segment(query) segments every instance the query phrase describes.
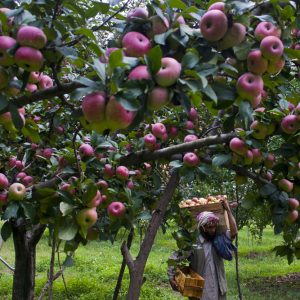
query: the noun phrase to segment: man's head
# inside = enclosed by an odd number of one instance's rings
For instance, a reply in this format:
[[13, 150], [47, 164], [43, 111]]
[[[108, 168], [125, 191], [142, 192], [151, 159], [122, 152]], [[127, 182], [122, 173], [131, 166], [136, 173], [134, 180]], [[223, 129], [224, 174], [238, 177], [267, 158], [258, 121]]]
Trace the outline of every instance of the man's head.
[[219, 222], [219, 218], [213, 213], [212, 212], [204, 211], [197, 215], [198, 228], [200, 232], [204, 237], [205, 239], [210, 240], [214, 238], [216, 234], [217, 228]]

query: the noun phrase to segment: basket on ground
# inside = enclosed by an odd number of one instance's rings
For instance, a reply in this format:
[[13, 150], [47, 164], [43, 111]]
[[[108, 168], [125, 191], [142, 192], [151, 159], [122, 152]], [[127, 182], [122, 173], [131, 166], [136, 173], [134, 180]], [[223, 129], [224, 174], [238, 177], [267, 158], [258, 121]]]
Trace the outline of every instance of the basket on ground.
[[202, 296], [204, 285], [204, 278], [199, 275], [199, 274], [195, 272], [189, 267], [185, 267], [180, 269], [178, 268], [176, 269], [175, 280], [177, 283], [181, 294], [186, 297], [192, 297], [199, 298]]

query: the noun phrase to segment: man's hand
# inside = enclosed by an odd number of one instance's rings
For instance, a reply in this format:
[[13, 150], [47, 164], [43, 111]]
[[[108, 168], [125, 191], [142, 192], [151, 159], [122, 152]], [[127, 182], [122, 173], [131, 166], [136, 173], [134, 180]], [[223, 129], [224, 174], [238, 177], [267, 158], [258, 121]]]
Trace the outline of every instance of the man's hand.
[[221, 199], [220, 202], [221, 202], [223, 206], [226, 211], [231, 211], [230, 206], [227, 199]]
[[170, 279], [170, 284], [173, 290], [175, 291], [179, 291], [179, 287], [176, 281], [174, 280], [176, 279]]

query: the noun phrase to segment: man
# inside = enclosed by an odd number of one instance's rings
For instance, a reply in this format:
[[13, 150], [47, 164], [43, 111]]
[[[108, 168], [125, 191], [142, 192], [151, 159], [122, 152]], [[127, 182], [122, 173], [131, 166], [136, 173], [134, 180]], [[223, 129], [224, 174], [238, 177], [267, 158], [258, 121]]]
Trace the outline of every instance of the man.
[[[231, 242], [237, 236], [237, 226], [229, 205], [227, 199], [223, 199], [223, 208], [227, 211], [229, 223], [229, 231], [221, 235], [217, 233], [217, 227], [219, 222], [219, 218], [214, 213], [205, 211], [199, 214], [197, 218], [199, 234], [196, 247], [191, 252], [188, 258], [192, 269], [204, 278], [205, 283], [201, 300], [226, 300], [227, 286], [223, 258], [231, 259], [229, 251], [235, 249]], [[173, 267], [169, 267], [168, 274], [172, 288], [178, 290], [177, 282], [174, 279], [175, 271]], [[182, 259], [174, 254], [169, 258], [177, 260]], [[189, 298], [193, 300], [197, 298]]]

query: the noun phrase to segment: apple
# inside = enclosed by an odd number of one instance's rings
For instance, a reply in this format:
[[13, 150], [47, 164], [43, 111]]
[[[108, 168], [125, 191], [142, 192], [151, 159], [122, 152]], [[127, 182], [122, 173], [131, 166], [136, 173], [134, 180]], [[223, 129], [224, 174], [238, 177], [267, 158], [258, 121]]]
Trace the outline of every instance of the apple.
[[82, 111], [85, 118], [88, 122], [93, 123], [99, 123], [104, 121], [105, 119], [105, 109], [106, 103], [105, 94], [102, 92], [94, 92], [87, 95], [83, 98], [82, 105]]
[[47, 75], [42, 75], [39, 77], [39, 81], [38, 85], [40, 90], [48, 89], [49, 88], [53, 87], [53, 82], [52, 78]]
[[144, 136], [144, 141], [145, 147], [151, 150], [154, 149], [154, 148], [156, 144], [157, 140], [155, 136], [153, 134], [149, 133]]
[[104, 175], [110, 178], [114, 176], [114, 171], [112, 165], [108, 164], [106, 164], [104, 165], [104, 169], [103, 171]]
[[16, 41], [22, 46], [27, 46], [32, 47], [37, 49], [41, 49], [44, 48], [47, 42], [47, 38], [43, 31], [39, 28], [32, 26], [24, 25], [26, 26], [21, 26], [17, 33]]
[[295, 105], [293, 103], [289, 102], [288, 105], [288, 109], [290, 112], [294, 110], [295, 109]]
[[128, 79], [131, 80], [141, 80], [145, 79], [146, 80], [150, 80], [151, 78], [151, 76], [146, 65], [140, 65], [131, 70], [131, 71], [128, 76]]
[[38, 71], [41, 69], [44, 62], [44, 58], [42, 53], [38, 50], [30, 47], [24, 46], [18, 48], [15, 54], [15, 61], [17, 65], [25, 70], [30, 72], [33, 71]]
[[14, 64], [14, 56], [7, 51], [8, 50], [16, 45], [16, 41], [15, 39], [8, 36], [0, 36], [0, 65], [5, 66], [9, 66]]
[[21, 180], [27, 176], [28, 175], [24, 172], [19, 172], [20, 173], [17, 173], [16, 177], [17, 181], [19, 178]]
[[287, 192], [291, 192], [293, 189], [293, 184], [294, 186], [293, 182], [289, 181], [289, 180], [284, 178], [284, 179], [279, 180], [278, 183], [278, 187], [284, 191]]
[[101, 189], [105, 190], [108, 189], [109, 185], [108, 185], [107, 181], [103, 180], [99, 180], [97, 183], [97, 187], [98, 185]]
[[218, 44], [218, 48], [219, 50], [223, 50], [231, 48], [238, 45], [244, 41], [246, 36], [246, 28], [243, 24], [239, 23], [233, 23], [233, 24], [227, 31], [221, 40], [219, 40]]
[[9, 186], [9, 182], [5, 174], [1, 173], [0, 174], [0, 189], [5, 189]]
[[235, 137], [236, 138], [232, 138], [229, 144], [229, 148], [234, 152], [242, 156], [246, 154], [248, 150], [248, 148], [245, 142], [239, 138]]
[[191, 142], [199, 139], [198, 138], [196, 135], [192, 134], [188, 135], [187, 134], [184, 138], [184, 143], [189, 142]]
[[227, 31], [228, 27], [228, 23], [227, 16], [221, 11], [216, 9], [212, 9], [212, 10], [207, 11], [202, 17], [200, 21], [200, 26], [201, 32], [204, 38], [210, 42], [214, 42], [218, 41], [224, 37]]
[[173, 15], [175, 16], [174, 20], [174, 24], [176, 24], [176, 23], [180, 25], [182, 25], [186, 24], [185, 20], [183, 16], [176, 13]]
[[278, 38], [274, 36], [268, 36], [264, 38], [263, 39], [260, 44], [260, 49], [264, 57], [272, 61], [277, 61], [283, 54], [284, 50], [284, 46], [281, 40]]
[[264, 38], [268, 36], [274, 36], [278, 38], [280, 38], [281, 34], [281, 30], [276, 27], [275, 25], [270, 22], [262, 21], [264, 22], [261, 22], [256, 26], [255, 31], [254, 33], [256, 38], [260, 41]]
[[21, 160], [17, 160], [15, 165], [16, 169], [18, 169], [20, 171], [24, 169], [24, 165], [22, 161]]
[[78, 150], [79, 150], [79, 153], [81, 157], [90, 157], [94, 155], [94, 151], [93, 147], [90, 144], [84, 143], [82, 144], [81, 144]]
[[17, 158], [13, 156], [14, 157], [10, 157], [8, 163], [8, 167], [11, 168], [15, 167], [16, 165]]
[[252, 50], [248, 55], [247, 59], [247, 63], [248, 71], [258, 75], [260, 75], [266, 72], [268, 68], [268, 61], [262, 55], [261, 51], [259, 50]]
[[2, 89], [8, 86], [9, 80], [9, 76], [6, 70], [2, 67], [0, 67], [0, 89]]
[[135, 186], [133, 181], [129, 181], [127, 184], [127, 188], [131, 190], [134, 189], [134, 185]]
[[111, 217], [116, 217], [118, 218], [123, 216], [126, 210], [126, 209], [125, 205], [121, 202], [116, 201], [111, 203], [110, 203], [108, 207], [107, 208], [108, 215]]
[[253, 149], [251, 149], [253, 157], [253, 164], [260, 164], [262, 162], [263, 158], [262, 154], [260, 150], [261, 149], [255, 148]]
[[264, 85], [263, 81], [261, 77], [261, 76], [253, 74], [249, 72], [247, 72], [240, 76], [238, 80], [236, 85], [237, 91], [240, 97], [244, 98], [251, 101], [254, 97], [258, 96], [262, 92]]
[[68, 183], [63, 183], [60, 187], [60, 189], [69, 193], [72, 195], [75, 195], [76, 193], [76, 189], [72, 187], [72, 185]]
[[167, 88], [156, 86], [149, 92], [147, 99], [147, 106], [148, 110], [153, 111], [161, 109], [161, 108], [169, 102], [169, 92]]
[[194, 123], [192, 121], [188, 120], [185, 122], [184, 128], [185, 126], [185, 129], [190, 130], [194, 129], [195, 127]]
[[152, 26], [152, 31], [153, 35], [156, 35], [161, 34], [167, 31], [168, 30], [170, 25], [168, 19], [165, 17], [163, 17], [163, 20], [160, 16], [156, 15], [155, 15], [150, 18]]
[[281, 127], [282, 131], [288, 134], [292, 134], [296, 133], [296, 132], [300, 127], [300, 121], [297, 115], [286, 115], [281, 121]]
[[297, 210], [293, 210], [289, 212], [288, 215], [288, 222], [292, 223], [296, 221], [297, 220], [299, 216], [299, 212]]
[[295, 198], [289, 198], [288, 201], [289, 207], [293, 210], [298, 208], [299, 206], [299, 200]]
[[180, 75], [181, 71], [181, 65], [176, 59], [169, 57], [163, 57], [161, 61], [161, 67], [159, 71], [155, 74], [155, 79], [158, 85], [162, 86], [163, 87], [168, 87], [172, 85], [176, 82]]
[[189, 167], [195, 167], [199, 165], [200, 161], [198, 156], [193, 152], [189, 152], [185, 153], [183, 157], [183, 161], [184, 165], [188, 166]]
[[219, 10], [223, 12], [225, 12], [225, 3], [223, 2], [216, 2], [214, 3], [208, 7], [208, 11], [211, 10]]
[[28, 92], [33, 93], [37, 91], [38, 90], [38, 86], [35, 84], [31, 83], [27, 83], [26, 86], [26, 88], [25, 88]]
[[264, 160], [264, 164], [267, 168], [271, 169], [274, 166], [275, 162], [275, 157], [274, 155], [269, 153]]
[[252, 135], [255, 139], [259, 139], [261, 140], [266, 138], [268, 134], [268, 125], [262, 123], [257, 120], [255, 120], [251, 123], [250, 128], [253, 132], [252, 131]]
[[279, 58], [281, 59], [274, 61], [270, 61], [268, 65], [267, 72], [272, 75], [275, 74], [279, 73], [284, 68], [285, 64], [285, 60], [283, 58]]
[[152, 131], [153, 135], [157, 137], [157, 138], [161, 138], [162, 139], [164, 134], [167, 132], [165, 125], [163, 123], [157, 122], [159, 123], [152, 124]]
[[124, 129], [128, 127], [133, 121], [135, 117], [136, 113], [137, 112], [130, 111], [124, 108], [121, 103], [119, 103], [113, 95], [109, 99], [108, 103], [107, 103], [105, 112], [107, 123], [107, 127], [111, 129], [111, 130]]
[[194, 121], [198, 119], [198, 114], [197, 110], [193, 107], [191, 107], [189, 111], [188, 116], [190, 120]]
[[122, 179], [120, 180], [124, 180], [128, 179], [129, 175], [129, 171], [127, 167], [123, 166], [118, 166], [116, 169], [116, 174], [117, 178]]
[[90, 227], [89, 229], [88, 227], [86, 238], [86, 240], [90, 241], [97, 240], [99, 238], [100, 232], [98, 228], [94, 227]]
[[99, 206], [102, 202], [102, 198], [101, 194], [99, 190], [98, 191], [97, 189], [96, 194], [86, 205], [87, 207], [91, 208]]
[[147, 10], [148, 9], [146, 9], [142, 7], [137, 7], [133, 9], [128, 12], [127, 16], [127, 20], [131, 20], [135, 18], [147, 19], [149, 14]]
[[39, 81], [40, 76], [42, 75], [41, 73], [37, 71], [33, 71], [32, 73], [31, 71], [28, 79], [29, 84], [30, 83], [38, 83]]
[[168, 129], [168, 131], [169, 137], [174, 138], [177, 136], [178, 132], [178, 131], [177, 127], [173, 126], [170, 126]]
[[31, 176], [27, 176], [29, 175], [25, 176], [26, 177], [22, 178], [22, 182], [25, 186], [26, 187], [27, 187], [33, 184], [33, 177]]
[[252, 108], [257, 108], [261, 103], [261, 101], [262, 97], [260, 93], [259, 95], [258, 95], [254, 97], [249, 101], [251, 105]]
[[243, 163], [245, 165], [251, 165], [253, 162], [253, 154], [251, 150], [248, 150], [245, 155]]
[[101, 63], [108, 63], [109, 61], [110, 54], [115, 51], [121, 49], [119, 48], [114, 47], [110, 47], [106, 49], [103, 55], [100, 56], [99, 59]]
[[270, 172], [268, 171], [261, 174], [261, 176], [265, 179], [269, 181], [271, 181], [273, 177], [273, 174]]
[[26, 194], [26, 188], [23, 184], [19, 183], [14, 183], [9, 186], [8, 195], [9, 200], [11, 200], [20, 201], [24, 199]]
[[8, 201], [8, 194], [5, 190], [4, 192], [0, 192], [0, 208], [6, 205]]
[[54, 128], [55, 132], [60, 135], [62, 135], [63, 134], [65, 130], [63, 126], [58, 126]]
[[96, 223], [97, 219], [97, 212], [95, 208], [86, 208], [79, 211], [76, 216], [76, 220], [78, 224], [82, 229], [86, 230], [91, 227]]
[[150, 51], [151, 47], [151, 43], [149, 39], [145, 36], [138, 32], [132, 31], [125, 34], [122, 40], [122, 45], [127, 56], [136, 57], [140, 57], [145, 55]]
[[53, 149], [51, 148], [45, 148], [42, 153], [42, 156], [47, 159], [50, 159], [53, 153]]

